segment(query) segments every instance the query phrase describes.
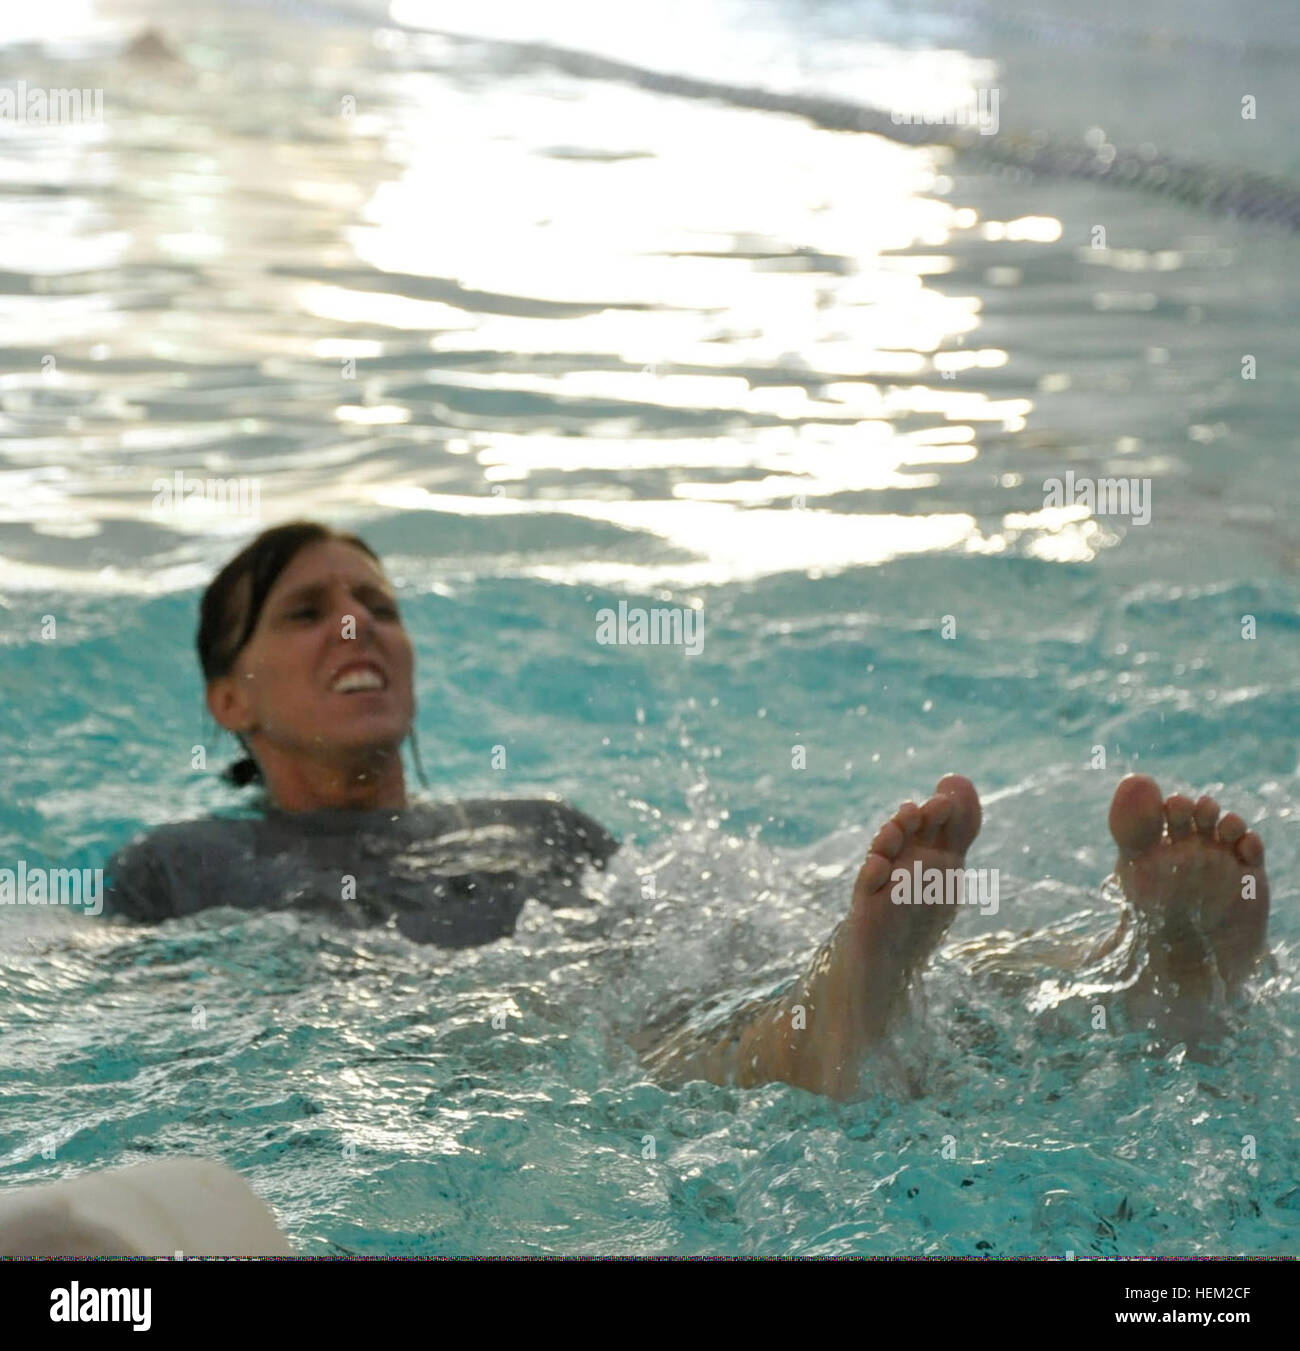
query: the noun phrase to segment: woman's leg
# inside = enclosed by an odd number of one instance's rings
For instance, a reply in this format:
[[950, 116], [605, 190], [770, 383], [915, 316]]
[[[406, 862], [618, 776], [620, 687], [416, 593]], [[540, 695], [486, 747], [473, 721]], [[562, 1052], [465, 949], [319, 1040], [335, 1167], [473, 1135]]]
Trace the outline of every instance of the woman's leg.
[[979, 830], [981, 815], [978, 796], [969, 781], [954, 774], [943, 779], [923, 808], [907, 801], [877, 835], [856, 881], [850, 911], [790, 989], [777, 997], [747, 1005], [722, 1028], [705, 1033], [682, 1027], [647, 1050], [642, 1058], [652, 1073], [669, 1080], [701, 1079], [747, 1087], [777, 1079], [840, 1099], [852, 1096], [865, 1055], [884, 1035], [911, 982], [955, 918], [961, 892], [927, 900], [912, 894], [916, 878], [949, 878], [964, 868], [964, 854]]

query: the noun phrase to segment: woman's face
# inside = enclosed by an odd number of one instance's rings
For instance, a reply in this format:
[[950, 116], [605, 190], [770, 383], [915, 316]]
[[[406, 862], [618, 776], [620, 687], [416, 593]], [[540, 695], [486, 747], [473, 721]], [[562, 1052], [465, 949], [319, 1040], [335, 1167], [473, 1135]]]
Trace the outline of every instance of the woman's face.
[[330, 539], [303, 547], [280, 575], [265, 602], [253, 634], [238, 655], [231, 673], [210, 683], [207, 700], [216, 719], [229, 730], [263, 738], [280, 753], [339, 763], [354, 761], [359, 750], [399, 747], [414, 719], [413, 647], [400, 618], [394, 593], [380, 568], [367, 554], [347, 543]]

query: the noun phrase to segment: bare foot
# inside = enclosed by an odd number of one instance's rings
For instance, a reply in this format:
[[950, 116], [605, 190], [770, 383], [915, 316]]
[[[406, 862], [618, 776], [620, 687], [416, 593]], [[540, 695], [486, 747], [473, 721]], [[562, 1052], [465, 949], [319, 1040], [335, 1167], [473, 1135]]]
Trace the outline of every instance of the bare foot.
[[933, 796], [920, 808], [907, 801], [875, 837], [855, 883], [851, 912], [837, 937], [848, 963], [847, 976], [861, 1001], [861, 1022], [871, 1040], [882, 1034], [893, 1010], [916, 970], [928, 959], [957, 915], [957, 906], [947, 904], [899, 904], [893, 900], [896, 876], [907, 890], [916, 865], [943, 873], [964, 867], [965, 854], [981, 827], [981, 806], [971, 781], [951, 774], [940, 781]]
[[1145, 925], [1149, 959], [1139, 990], [1183, 1007], [1208, 1006], [1217, 987], [1231, 994], [1267, 954], [1266, 933], [1269, 899], [1262, 840], [1234, 813], [1220, 817], [1218, 803], [1206, 796], [1195, 803], [1180, 794], [1163, 800], [1158, 785], [1147, 775], [1129, 775], [1117, 786], [1108, 820], [1119, 850], [1116, 872], [1125, 894]]
[[777, 1080], [842, 1099], [855, 1091], [865, 1054], [884, 1036], [913, 975], [936, 947], [957, 914], [955, 904], [896, 904], [893, 899], [895, 873], [902, 869], [910, 878], [914, 865], [946, 871], [963, 868], [965, 852], [980, 828], [981, 808], [970, 780], [949, 774], [922, 807], [907, 801], [877, 834], [856, 880], [849, 914], [817, 952], [801, 977], [784, 996], [742, 1009], [723, 1035], [678, 1034], [657, 1046], [646, 1061], [654, 1071], [675, 1078], [695, 1077], [747, 1086]]

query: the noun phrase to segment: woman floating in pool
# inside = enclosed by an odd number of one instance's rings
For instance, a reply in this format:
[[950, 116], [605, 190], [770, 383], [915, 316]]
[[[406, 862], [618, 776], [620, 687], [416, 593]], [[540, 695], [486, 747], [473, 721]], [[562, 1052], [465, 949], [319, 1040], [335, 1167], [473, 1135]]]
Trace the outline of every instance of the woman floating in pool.
[[[163, 827], [122, 850], [109, 865], [108, 909], [154, 921], [215, 905], [316, 907], [357, 926], [392, 921], [412, 939], [464, 947], [510, 935], [526, 898], [568, 904], [585, 865], [601, 866], [618, 845], [594, 820], [562, 803], [474, 801], [434, 806], [408, 803], [400, 750], [414, 723], [413, 649], [379, 560], [363, 540], [300, 521], [266, 531], [222, 569], [202, 599], [198, 644], [210, 712], [249, 754], [227, 773], [236, 783], [261, 778], [270, 800], [262, 819], [194, 821]], [[953, 904], [894, 904], [894, 876], [901, 868], [960, 869], [981, 824], [981, 806], [970, 780], [949, 774], [922, 806], [906, 801], [876, 835], [854, 887], [848, 914], [785, 993], [747, 1006], [719, 1033], [682, 1028], [641, 1038], [637, 1046], [651, 1071], [666, 1079], [701, 1078], [747, 1086], [778, 1080], [842, 1099], [853, 1094], [864, 1058], [891, 1026], [915, 977], [957, 914]], [[1164, 798], [1149, 776], [1129, 776], [1117, 788], [1108, 819], [1120, 853], [1116, 871], [1128, 903], [1116, 931], [1099, 944], [1055, 954], [1062, 965], [1079, 967], [1136, 940], [1143, 946], [1128, 994], [1178, 1021], [1208, 1007], [1216, 988], [1232, 994], [1267, 956], [1268, 891], [1260, 837], [1210, 799]]]

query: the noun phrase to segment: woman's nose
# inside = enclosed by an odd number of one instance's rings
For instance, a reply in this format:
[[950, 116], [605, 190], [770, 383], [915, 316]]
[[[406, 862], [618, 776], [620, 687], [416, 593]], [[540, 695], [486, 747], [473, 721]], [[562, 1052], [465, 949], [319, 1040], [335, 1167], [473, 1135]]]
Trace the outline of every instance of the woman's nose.
[[376, 622], [368, 607], [353, 598], [349, 597], [340, 602], [336, 609], [336, 620], [340, 636], [353, 639], [358, 642], [367, 643], [372, 639], [376, 629]]

